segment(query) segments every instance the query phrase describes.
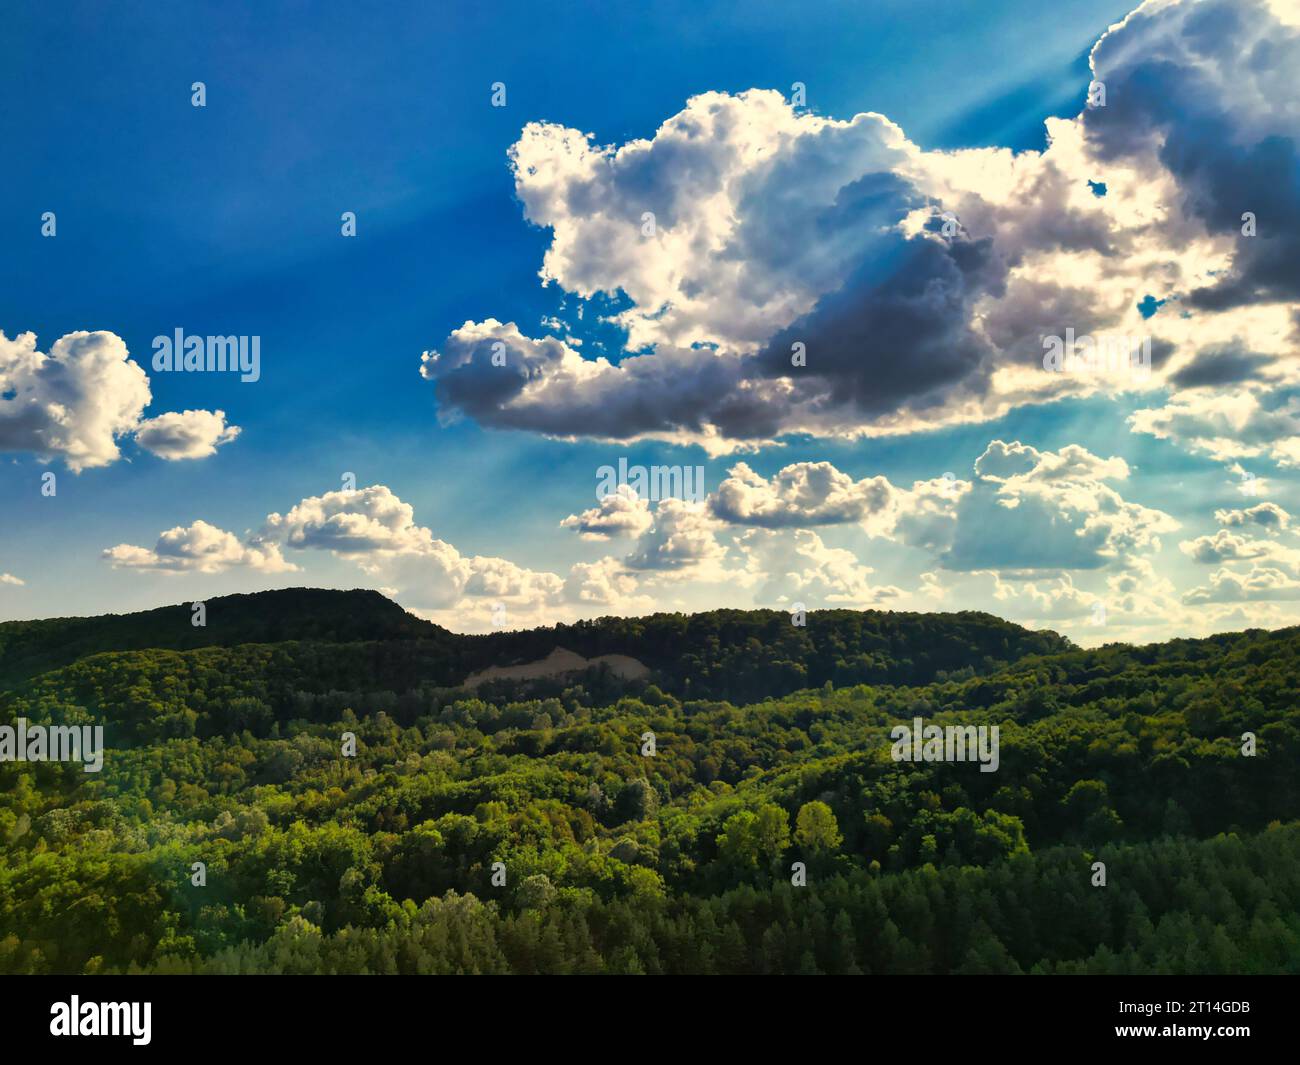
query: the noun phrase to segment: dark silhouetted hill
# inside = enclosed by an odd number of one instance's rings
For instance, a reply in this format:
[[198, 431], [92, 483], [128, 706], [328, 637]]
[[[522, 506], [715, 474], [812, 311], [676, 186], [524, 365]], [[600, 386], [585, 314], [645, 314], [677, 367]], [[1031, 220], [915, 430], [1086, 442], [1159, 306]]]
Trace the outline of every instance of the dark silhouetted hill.
[[203, 647], [304, 640], [335, 642], [451, 637], [450, 632], [412, 615], [377, 591], [298, 588], [216, 597], [206, 601], [206, 626], [194, 626], [191, 603], [187, 603], [129, 614], [0, 623], [0, 682], [9, 682], [66, 665], [88, 655], [110, 651], [157, 649], [185, 650]]
[[[842, 610], [812, 611], [800, 627], [783, 611], [723, 609], [694, 614], [664, 613], [635, 618], [609, 617], [537, 629], [482, 635], [459, 635], [410, 614], [378, 592], [292, 589], [212, 598], [206, 602], [206, 626], [194, 627], [190, 603], [130, 614], [0, 624], [0, 683], [8, 686], [96, 654], [148, 650], [186, 651], [256, 644], [301, 644], [302, 673], [336, 682], [340, 673], [355, 688], [457, 687], [476, 671], [543, 660], [559, 646], [590, 659], [621, 654], [648, 666], [653, 684], [681, 696], [751, 702], [825, 684], [920, 684], [945, 676], [983, 675], [1029, 656], [1068, 652], [1074, 645], [1054, 632], [1030, 630], [984, 613], [935, 614]], [[537, 694], [548, 686], [492, 683], [482, 695]], [[336, 666], [327, 668], [318, 650], [321, 644], [333, 645]], [[606, 677], [603, 694], [616, 695], [622, 682]]]

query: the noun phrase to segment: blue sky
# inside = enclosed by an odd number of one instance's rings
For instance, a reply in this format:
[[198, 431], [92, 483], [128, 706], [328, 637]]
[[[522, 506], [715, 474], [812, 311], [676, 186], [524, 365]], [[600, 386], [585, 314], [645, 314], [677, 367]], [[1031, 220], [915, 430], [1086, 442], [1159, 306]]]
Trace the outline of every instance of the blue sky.
[[[985, 403], [969, 379], [945, 393], [883, 411], [871, 397], [829, 416], [814, 402], [763, 433], [700, 448], [687, 422], [659, 412], [620, 440], [603, 436], [577, 406], [529, 422], [482, 412], [476, 364], [454, 381], [421, 377], [421, 352], [451, 353], [463, 323], [517, 323], [522, 338], [559, 337], [584, 359], [624, 360], [626, 331], [596, 318], [646, 304], [625, 293], [584, 299], [578, 290], [622, 253], [577, 216], [540, 225], [508, 156], [530, 123], [554, 123], [615, 147], [655, 136], [694, 96], [807, 87], [790, 129], [800, 136], [813, 118], [840, 124], [821, 138], [849, 140], [852, 116], [875, 111], [900, 127], [916, 160], [888, 164], [911, 184], [905, 206], [961, 210], [965, 238], [1021, 265], [969, 289], [958, 345], [974, 321], [1007, 321], [1040, 275], [1061, 291], [1101, 290], [1096, 268], [1018, 232], [1046, 181], [1029, 176], [1005, 205], [996, 178], [953, 176], [943, 158], [960, 151], [964, 175], [997, 153], [1044, 160], [1046, 118], [1076, 123], [1085, 146], [1067, 145], [1050, 174], [1117, 185], [1108, 165], [1140, 175], [1169, 123], [1137, 60], [1116, 46], [1113, 78], [1151, 94], [1139, 123], [1127, 100], [1110, 108], [1141, 143], [1079, 118], [1090, 79], [1088, 49], [1127, 9], [1085, 4], [903, 3], [857, 5], [494, 5], [452, 12], [439, 5], [204, 4], [30, 5], [9, 15], [0, 127], [12, 148], [0, 204], [0, 329], [9, 340], [33, 332], [38, 353], [76, 331], [111, 333], [149, 377], [150, 403], [108, 430], [118, 455], [79, 466], [40, 419], [104, 418], [93, 397], [71, 415], [49, 413], [59, 394], [0, 353], [1, 494], [0, 619], [118, 611], [280, 585], [376, 586], [450, 627], [482, 628], [498, 603], [518, 625], [618, 612], [791, 602], [927, 609], [986, 608], [1092, 642], [1294, 621], [1290, 522], [1214, 514], [1271, 503], [1289, 516], [1300, 504], [1284, 447], [1271, 447], [1243, 413], [1237, 452], [1185, 427], [1210, 408], [1203, 386], [1177, 412], [1180, 432], [1135, 432], [1129, 416], [1179, 403], [1178, 389], [1160, 380], [1138, 392], [1084, 388]], [[924, 482], [951, 472], [963, 485], [994, 440], [1035, 450], [1020, 476], [1047, 481], [1047, 456], [1071, 447], [1127, 464], [1121, 477], [1073, 466], [1072, 492], [1109, 491], [1168, 520], [1139, 516], [1088, 557], [1024, 549], [1041, 563], [952, 568], [961, 552], [870, 517], [737, 519], [645, 513], [609, 540], [582, 539], [560, 521], [594, 506], [595, 469], [623, 454], [633, 462], [702, 465], [712, 492], [738, 461], [766, 480], [785, 467], [829, 463], [851, 483], [883, 477], [899, 494], [890, 514], [927, 511]], [[841, 298], [850, 309], [870, 302], [928, 237], [860, 236], [867, 221], [827, 210], [797, 235], [814, 275], [842, 239], [852, 241]], [[189, 334], [259, 335], [263, 375], [253, 384], [214, 374], [153, 372], [151, 339], [181, 327]], [[1151, 182], [1121, 179], [1104, 222], [1068, 200], [1082, 227], [1110, 225], [1154, 267], [1126, 278], [1122, 302], [1191, 295], [1196, 264], [1168, 267], [1131, 220]], [[784, 280], [810, 301], [749, 348], [720, 295], [696, 338], [750, 366], [780, 329], [814, 328], [837, 290]], [[1282, 366], [1292, 344], [1260, 306], [1284, 315], [1292, 293], [1214, 311], [1215, 352], [1236, 340]], [[1282, 575], [1262, 593], [1185, 603], [1218, 572], [1179, 545], [1225, 530], [1256, 529], [1234, 553], [1199, 551], [1245, 576], [1264, 565]], [[130, 420], [218, 410], [239, 435], [205, 450], [195, 439], [149, 451]], [[1060, 492], [1045, 503], [1031, 483], [984, 482], [1002, 501], [964, 523], [1024, 516], [1028, 499], [1069, 509], [1060, 528], [1080, 539], [1088, 517]], [[1242, 273], [1244, 258], [1191, 210], [1204, 233], [1170, 238], [1170, 257], [1200, 248], [1200, 269]], [[1226, 381], [1233, 397], [1262, 411], [1288, 410], [1290, 381], [1281, 370], [1266, 381]], [[660, 137], [663, 161], [644, 171], [648, 200], [667, 203], [692, 176]], [[346, 471], [372, 492], [355, 515], [335, 499], [276, 525], [267, 518], [336, 491]], [[1202, 358], [1171, 301], [1151, 320], [1170, 324], [1168, 373]], [[747, 174], [750, 192], [730, 205], [762, 231], [770, 186]], [[537, 273], [562, 230], [579, 253], [545, 286]], [[159, 534], [201, 521], [234, 539], [180, 538], [159, 552]], [[1171, 582], [1160, 601], [1120, 603], [1128, 583]], [[1108, 290], [1105, 315], [1067, 300], [1080, 324], [1121, 325]], [[1165, 160], [1168, 202], [1185, 207], [1191, 180]], [[665, 358], [678, 302], [639, 353]], [[838, 366], [853, 366], [861, 335], [832, 329]], [[1155, 16], [1192, 42], [1209, 14]], [[1185, 4], [1243, 12], [1250, 27], [1274, 17], [1266, 5]], [[241, 546], [275, 541], [290, 572]], [[364, 543], [338, 537], [354, 520], [383, 528]], [[1250, 126], [1241, 150], [1294, 131]], [[846, 370], [826, 395], [871, 386]], [[847, 171], [830, 206], [866, 184]], [[341, 212], [356, 212], [357, 236], [340, 235]], [[56, 213], [57, 236], [41, 235], [44, 211]], [[206, 107], [191, 106], [193, 82], [205, 83]], [[58, 477], [55, 497], [40, 494], [44, 472]], [[495, 82], [506, 85], [506, 106], [490, 105]], [[736, 257], [720, 251], [715, 277]]]

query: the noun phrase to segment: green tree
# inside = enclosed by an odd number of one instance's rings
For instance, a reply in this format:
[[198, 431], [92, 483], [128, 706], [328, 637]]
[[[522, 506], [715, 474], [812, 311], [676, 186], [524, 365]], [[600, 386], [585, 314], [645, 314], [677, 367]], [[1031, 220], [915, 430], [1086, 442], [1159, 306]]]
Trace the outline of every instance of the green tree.
[[814, 855], [837, 849], [843, 840], [834, 813], [826, 803], [819, 801], [813, 801], [803, 805], [799, 810], [796, 821], [795, 842]]

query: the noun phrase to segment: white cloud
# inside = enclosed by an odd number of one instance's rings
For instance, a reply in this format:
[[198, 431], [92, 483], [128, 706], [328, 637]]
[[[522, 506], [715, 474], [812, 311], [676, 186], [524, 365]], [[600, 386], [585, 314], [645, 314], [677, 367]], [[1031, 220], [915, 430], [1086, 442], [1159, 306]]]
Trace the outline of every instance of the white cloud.
[[36, 350], [36, 335], [27, 331], [10, 340], [0, 331], [0, 451], [30, 452], [45, 461], [61, 458], [73, 472], [109, 465], [121, 458], [117, 440], [141, 432], [141, 445], [168, 459], [205, 457], [237, 434], [238, 428], [225, 426], [223, 412], [190, 411], [168, 414], [142, 421], [143, 412], [152, 397], [146, 372], [130, 358], [125, 343], [112, 332], [72, 332], [57, 340], [48, 354]]
[[858, 481], [838, 470], [830, 462], [802, 462], [786, 466], [770, 479], [763, 478], [742, 461], [732, 467], [709, 501], [711, 512], [722, 521], [737, 525], [748, 525], [772, 529], [788, 527], [858, 523], [871, 528], [888, 527], [893, 521], [897, 493], [887, 479], [879, 476]]
[[[822, 242], [806, 238], [842, 213], [846, 184], [870, 174], [888, 175], [905, 168], [915, 151], [896, 126], [880, 115], [862, 114], [845, 123], [796, 112], [775, 91], [753, 91], [735, 96], [711, 91], [690, 99], [681, 113], [666, 119], [652, 139], [632, 141], [617, 149], [600, 147], [575, 130], [548, 123], [529, 123], [510, 152], [518, 192], [529, 220], [554, 230], [541, 276], [580, 296], [624, 291], [636, 305], [614, 319], [629, 330], [629, 346], [635, 350], [651, 344], [686, 347], [697, 340], [750, 351], [812, 307], [823, 293], [833, 290], [879, 239], [867, 225]], [[654, 214], [654, 233], [648, 233], [644, 214]]]
[[801, 603], [806, 610], [827, 607], [869, 608], [888, 605], [904, 593], [893, 585], [875, 585], [871, 580], [872, 568], [864, 565], [852, 551], [827, 545], [816, 532], [800, 529], [793, 533], [754, 528], [742, 538], [741, 548], [746, 556], [750, 582], [756, 584], [756, 602], [781, 605], [788, 608]]
[[136, 442], [147, 451], [169, 461], [204, 458], [213, 455], [218, 447], [235, 439], [241, 431], [237, 426], [227, 426], [225, 411], [187, 410], [183, 412], [169, 412], [140, 422], [135, 434]]
[[610, 556], [593, 563], [576, 563], [571, 569], [564, 586], [564, 597], [569, 603], [597, 606], [621, 613], [649, 612], [654, 609], [655, 600], [647, 596], [639, 595], [637, 578], [627, 571], [620, 561]]
[[241, 542], [235, 535], [201, 520], [196, 520], [188, 526], [178, 526], [161, 533], [153, 550], [124, 543], [105, 550], [102, 556], [116, 568], [147, 570], [176, 574], [190, 572], [216, 574], [239, 566], [265, 573], [293, 572], [298, 568], [283, 559], [279, 545], [256, 539]]
[[1220, 509], [1215, 511], [1215, 519], [1221, 525], [1227, 527], [1239, 527], [1253, 524], [1269, 532], [1285, 530], [1290, 526], [1291, 515], [1275, 503], [1264, 502], [1246, 509]]
[[1275, 565], [1290, 569], [1300, 576], [1300, 550], [1285, 547], [1272, 540], [1252, 540], [1223, 529], [1212, 535], [1203, 536], [1180, 543], [1180, 549], [1195, 561], [1206, 564], [1218, 564], [1222, 562], [1267, 559]]
[[1127, 463], [1120, 457], [1102, 459], [1077, 444], [1066, 445], [1056, 452], [1042, 451], [1017, 441], [1009, 444], [1000, 440], [993, 440], [976, 462], [974, 468], [979, 480], [1003, 483], [1059, 483], [1071, 481], [1121, 480], [1129, 478], [1130, 471]]
[[932, 551], [941, 567], [956, 570], [1082, 570], [1123, 565], [1139, 554], [1160, 549], [1158, 534], [1176, 530], [1180, 524], [1169, 514], [1127, 501], [1105, 481], [1125, 479], [1130, 471], [1122, 459], [1102, 459], [1073, 444], [1053, 453], [995, 439], [975, 462], [972, 482], [921, 481], [902, 497], [896, 531], [903, 541]]
[[305, 498], [283, 516], [277, 513], [267, 516], [266, 527], [268, 534], [282, 536], [288, 545], [295, 548], [319, 548], [333, 551], [344, 557], [365, 555], [376, 552], [412, 553], [427, 550], [434, 543], [430, 531], [415, 524], [413, 508], [401, 500], [384, 485], [374, 485], [360, 489], [332, 491], [320, 496]]
[[583, 540], [594, 541], [607, 541], [615, 537], [640, 535], [648, 529], [653, 522], [648, 502], [638, 497], [635, 491], [627, 485], [618, 485], [614, 491], [604, 496], [595, 507], [567, 517], [560, 523], [562, 528], [575, 529]]
[[1108, 598], [1107, 603], [1108, 623], [1114, 624], [1116, 620], [1140, 627], [1155, 628], [1162, 622], [1169, 624], [1181, 624], [1187, 621], [1184, 611], [1179, 608], [1176, 589], [1172, 581], [1158, 573], [1150, 558], [1140, 557], [1131, 560], [1119, 571], [1107, 577]]
[[73, 471], [107, 465], [120, 458], [116, 438], [134, 431], [150, 398], [148, 378], [141, 368], [129, 360], [124, 342], [109, 332], [67, 334], [55, 343], [48, 355], [36, 350], [36, 335], [26, 332], [11, 341], [0, 332], [0, 450], [33, 452], [42, 459], [62, 458]]
[[527, 569], [505, 559], [493, 557], [476, 556], [470, 559], [470, 573], [464, 589], [466, 595], [504, 599], [537, 599], [552, 600], [557, 597], [563, 586], [563, 581], [555, 574]]
[[1259, 600], [1291, 600], [1300, 599], [1300, 580], [1274, 566], [1254, 564], [1245, 574], [1224, 568], [1212, 574], [1208, 585], [1193, 588], [1182, 597], [1186, 604], [1231, 603]]
[[1076, 587], [1071, 577], [1066, 574], [1055, 578], [1037, 582], [1028, 581], [1021, 584], [1018, 591], [1012, 584], [999, 582], [998, 597], [1008, 604], [1008, 613], [1044, 624], [1065, 621], [1077, 621], [1094, 616], [1096, 604], [1105, 602], [1101, 596]]
[[416, 523], [413, 508], [382, 484], [349, 491], [337, 491], [301, 500], [285, 514], [269, 514], [259, 534], [245, 541], [202, 521], [163, 532], [153, 550], [122, 543], [102, 553], [116, 567], [141, 570], [217, 573], [240, 565], [270, 573], [298, 569], [282, 559], [282, 544], [300, 551], [317, 549], [354, 563], [381, 589], [424, 617], [464, 630], [553, 624], [588, 613], [594, 605], [625, 613], [651, 610], [655, 601], [638, 593], [639, 581], [623, 562], [613, 558], [573, 565], [566, 576], [522, 566], [506, 558], [465, 554]]
[[1265, 456], [1284, 466], [1300, 466], [1300, 397], [1283, 392], [1261, 392], [1242, 389], [1232, 392], [1225, 391], [1182, 393], [1162, 407], [1137, 410], [1129, 419], [1134, 431], [1173, 441], [1185, 449], [1202, 453], [1224, 462], [1245, 458]]
[[682, 575], [696, 579], [719, 579], [723, 576], [720, 566], [727, 553], [716, 537], [718, 525], [709, 515], [704, 504], [669, 498], [657, 503], [652, 526], [642, 534], [625, 562], [630, 569]]

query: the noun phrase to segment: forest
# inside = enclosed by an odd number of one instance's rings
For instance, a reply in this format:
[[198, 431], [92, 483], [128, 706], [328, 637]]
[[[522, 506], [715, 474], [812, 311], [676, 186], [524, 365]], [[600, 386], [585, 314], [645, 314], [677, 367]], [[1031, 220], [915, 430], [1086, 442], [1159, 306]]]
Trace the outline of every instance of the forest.
[[[1300, 629], [1246, 632], [1140, 647], [1116, 643], [1092, 650], [982, 614], [811, 611], [802, 627], [777, 610], [662, 614], [483, 636], [459, 636], [410, 615], [377, 593], [299, 589], [209, 600], [207, 628], [193, 627], [188, 604], [143, 614], [0, 624], [0, 722], [104, 726], [103, 771], [57, 762], [0, 762], [0, 973], [569, 973], [656, 974], [1300, 973]], [[889, 730], [919, 717], [938, 725], [999, 726], [998, 771], [967, 763], [893, 761]], [[541, 658], [558, 645], [586, 656], [630, 654], [651, 668], [649, 678], [624, 682], [605, 670], [464, 689], [471, 671]]]

